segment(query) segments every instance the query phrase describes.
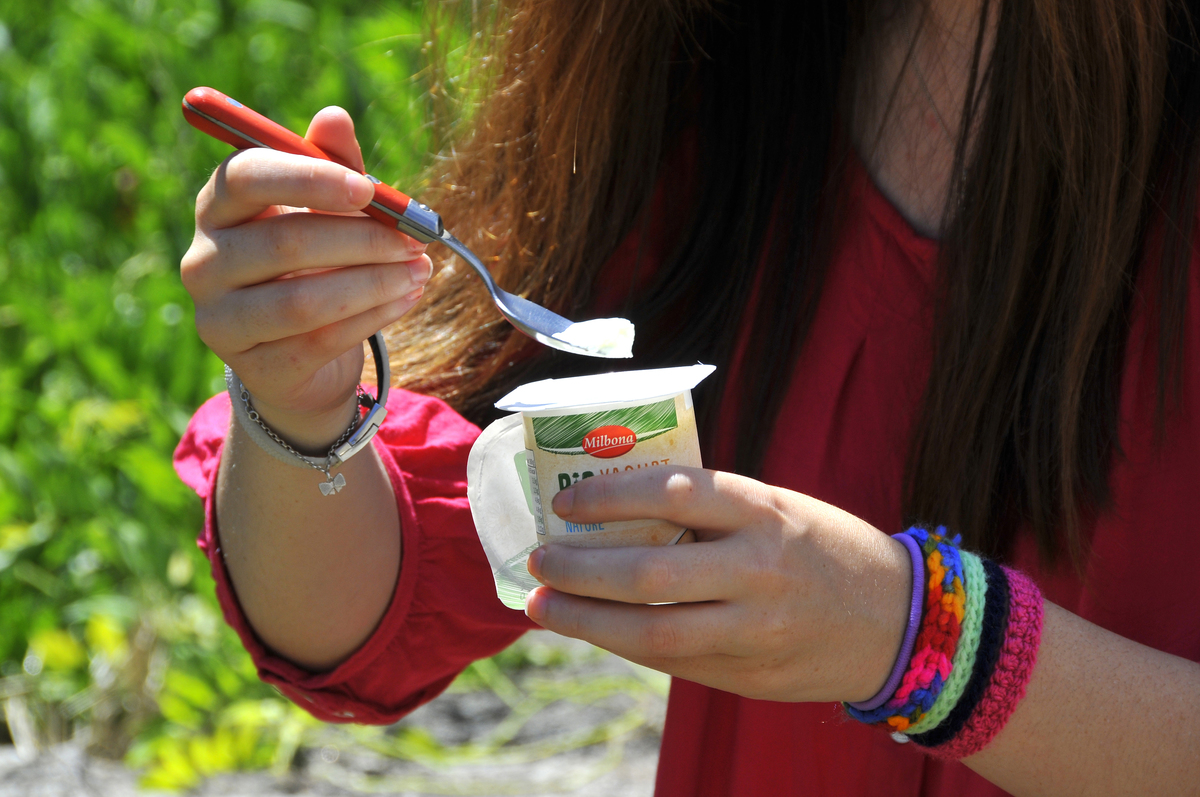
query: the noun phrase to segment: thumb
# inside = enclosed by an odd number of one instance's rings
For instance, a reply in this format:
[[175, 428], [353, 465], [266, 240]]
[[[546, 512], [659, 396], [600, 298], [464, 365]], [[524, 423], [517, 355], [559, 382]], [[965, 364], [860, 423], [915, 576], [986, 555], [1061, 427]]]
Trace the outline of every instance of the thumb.
[[353, 121], [347, 112], [340, 107], [333, 106], [322, 109], [314, 116], [305, 136], [307, 140], [323, 150], [331, 159], [359, 172], [364, 172], [364, 164], [360, 148], [355, 136]]

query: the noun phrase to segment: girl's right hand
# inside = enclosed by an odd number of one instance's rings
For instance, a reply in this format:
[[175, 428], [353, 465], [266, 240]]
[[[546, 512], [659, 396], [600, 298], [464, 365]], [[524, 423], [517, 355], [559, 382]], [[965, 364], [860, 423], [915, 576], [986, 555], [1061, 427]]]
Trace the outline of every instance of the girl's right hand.
[[[331, 162], [260, 149], [236, 151], [219, 166], [197, 197], [195, 238], [181, 263], [181, 280], [195, 303], [197, 330], [202, 340], [238, 374], [266, 423], [296, 446], [318, 452], [329, 445], [346, 429], [363, 365], [363, 340], [401, 317], [419, 300], [433, 269], [424, 245], [357, 212], [373, 198], [373, 184], [360, 173]], [[314, 117], [305, 138], [360, 170], [363, 162], [349, 114], [339, 108], [325, 108]]]

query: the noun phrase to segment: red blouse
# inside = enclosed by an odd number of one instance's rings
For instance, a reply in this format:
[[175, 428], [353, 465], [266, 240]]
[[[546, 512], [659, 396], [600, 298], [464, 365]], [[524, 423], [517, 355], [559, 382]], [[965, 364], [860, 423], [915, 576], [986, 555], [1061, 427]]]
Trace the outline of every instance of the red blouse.
[[[216, 473], [230, 412], [227, 395], [217, 395], [198, 410], [176, 452], [176, 470], [206, 503], [206, 524], [198, 543], [209, 554], [224, 615], [242, 639], [264, 678], [322, 720], [390, 723], [438, 694], [469, 661], [500, 651], [532, 625], [522, 613], [501, 606], [471, 520], [465, 493], [465, 462], [478, 429], [436, 399], [394, 390], [386, 423], [374, 442], [395, 488], [405, 554], [393, 600], [377, 630], [361, 649], [331, 672], [312, 674], [265, 650], [242, 614], [220, 554], [213, 508]], [[844, 186], [842, 230], [808, 342], [795, 370], [764, 466], [764, 481], [834, 504], [889, 532], [900, 529], [902, 476], [910, 425], [929, 369], [929, 301], [937, 243], [916, 234], [871, 182], [862, 166], [852, 161]], [[1200, 270], [1199, 261], [1190, 270], [1181, 410], [1170, 416], [1162, 445], [1154, 442], [1156, 372], [1152, 290], [1138, 293], [1122, 384], [1120, 442], [1122, 453], [1111, 474], [1113, 508], [1092, 525], [1090, 554], [1080, 577], [1070, 568], [1048, 573], [1038, 567], [1032, 540], [1022, 540], [1013, 564], [1034, 576], [1049, 600], [1125, 637], [1200, 662], [1200, 522], [1196, 497], [1200, 482]], [[746, 699], [677, 679], [671, 692], [655, 793], [662, 797], [701, 795], [996, 795], [1002, 792], [962, 766], [925, 757], [915, 745], [898, 745], [886, 733], [846, 720], [837, 705], [776, 703]], [[1160, 555], [1142, 561], [1139, 539], [1153, 540]]]

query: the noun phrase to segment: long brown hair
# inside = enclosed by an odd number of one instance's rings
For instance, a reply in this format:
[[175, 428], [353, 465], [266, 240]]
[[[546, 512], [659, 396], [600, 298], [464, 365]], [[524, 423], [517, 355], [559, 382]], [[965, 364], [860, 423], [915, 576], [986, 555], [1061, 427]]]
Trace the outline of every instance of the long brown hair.
[[[697, 147], [671, 253], [647, 290], [631, 297], [624, 312], [639, 326], [639, 367], [703, 360], [722, 366], [701, 407], [715, 407], [730, 373], [735, 333], [746, 320], [750, 341], [738, 377], [738, 450], [725, 467], [756, 474], [794, 361], [819, 296], [830, 233], [820, 202], [837, 180], [839, 141], [834, 122], [843, 106], [845, 64], [863, 31], [869, 3], [793, 2], [702, 3], [697, 0], [515, 0], [495, 13], [462, 134], [452, 136], [431, 195], [448, 222], [489, 264], [501, 285], [570, 316], [585, 314], [603, 265], [624, 238], [642, 223], [663, 163], [683, 135], [694, 135]], [[1181, 366], [1181, 333], [1196, 188], [1200, 76], [1189, 8], [1172, 0], [1018, 1], [998, 7], [994, 48], [984, 64], [982, 21], [960, 130], [974, 132], [959, 142], [941, 258], [932, 371], [912, 439], [905, 511], [909, 517], [951, 524], [977, 549], [1002, 554], [1022, 523], [1030, 525], [1044, 554], [1080, 550], [1080, 518], [1105, 507], [1108, 470], [1117, 445], [1117, 392], [1135, 285], [1151, 223], [1161, 223], [1163, 247], [1157, 270], [1161, 402], [1168, 408], [1173, 375]], [[442, 396], [475, 421], [487, 420], [495, 395], [518, 381], [589, 365], [539, 348], [501, 322], [474, 281], [444, 268], [431, 284], [423, 309], [392, 329], [393, 371], [402, 386]]]

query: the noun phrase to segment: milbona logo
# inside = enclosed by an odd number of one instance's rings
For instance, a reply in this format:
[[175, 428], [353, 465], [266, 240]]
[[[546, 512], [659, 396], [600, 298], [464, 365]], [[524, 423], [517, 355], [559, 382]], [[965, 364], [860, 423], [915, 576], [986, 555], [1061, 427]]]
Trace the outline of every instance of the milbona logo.
[[559, 455], [588, 455], [605, 459], [618, 457], [630, 451], [637, 444], [669, 432], [678, 427], [674, 397], [649, 404], [596, 412], [531, 418], [535, 446], [540, 450]]
[[595, 429], [584, 436], [582, 442], [582, 448], [587, 454], [599, 458], [614, 458], [622, 455], [632, 450], [637, 441], [635, 433], [627, 427], [618, 425], [606, 425]]

